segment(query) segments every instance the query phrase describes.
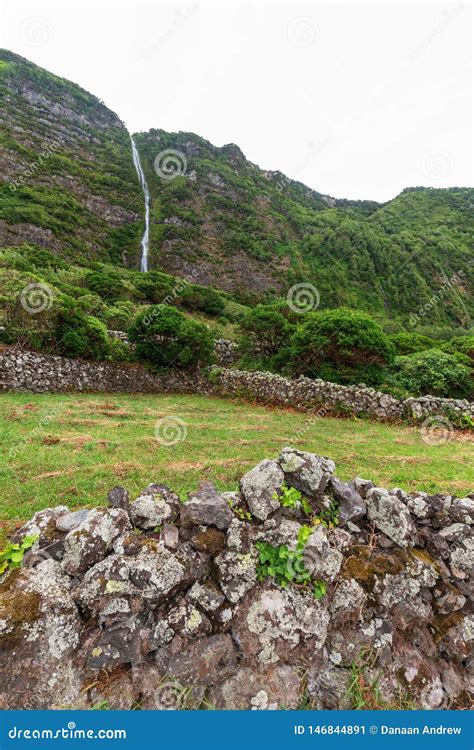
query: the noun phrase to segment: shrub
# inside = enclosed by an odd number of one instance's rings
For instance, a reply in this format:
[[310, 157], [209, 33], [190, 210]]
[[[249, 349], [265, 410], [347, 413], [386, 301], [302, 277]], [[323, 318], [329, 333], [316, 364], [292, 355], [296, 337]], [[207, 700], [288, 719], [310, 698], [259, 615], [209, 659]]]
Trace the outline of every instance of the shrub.
[[214, 354], [214, 344], [211, 332], [205, 325], [187, 317], [181, 312], [175, 308], [167, 305], [152, 306], [140, 313], [129, 331], [129, 340], [135, 344], [136, 356], [159, 368], [176, 367], [183, 368], [211, 364]]
[[240, 322], [239, 327], [242, 338], [242, 350], [259, 352], [267, 356], [275, 355], [284, 347], [288, 345], [290, 337], [294, 333], [294, 328], [277, 309], [271, 306], [259, 305], [247, 313]]
[[443, 346], [443, 351], [450, 353], [460, 353], [468, 357], [474, 365], [474, 334], [471, 335], [459, 336], [454, 338]]
[[225, 308], [225, 302], [219, 294], [214, 289], [202, 287], [195, 285], [189, 285], [181, 291], [179, 297], [184, 308], [191, 310], [199, 310], [211, 316], [217, 316], [221, 314]]
[[106, 359], [110, 352], [110, 342], [105, 325], [95, 317], [81, 313], [67, 304], [61, 307], [58, 312], [55, 326], [54, 337], [57, 351], [65, 356], [95, 359]]
[[377, 323], [367, 314], [343, 308], [309, 313], [298, 327], [291, 340], [291, 368], [293, 372], [311, 377], [318, 377], [340, 383], [356, 383], [363, 382], [374, 385], [381, 383], [384, 376], [384, 369], [394, 361], [394, 349], [393, 345]]
[[124, 286], [119, 275], [111, 272], [95, 271], [87, 273], [85, 280], [86, 286], [105, 300], [118, 300], [124, 293]]
[[401, 356], [430, 349], [436, 346], [436, 342], [432, 339], [426, 336], [416, 333], [400, 332], [389, 337], [395, 348], [396, 354]]
[[396, 363], [397, 381], [413, 395], [432, 395], [456, 398], [471, 398], [473, 391], [473, 372], [469, 366], [469, 359], [462, 355], [448, 353], [438, 349], [431, 349], [426, 351], [398, 358]]

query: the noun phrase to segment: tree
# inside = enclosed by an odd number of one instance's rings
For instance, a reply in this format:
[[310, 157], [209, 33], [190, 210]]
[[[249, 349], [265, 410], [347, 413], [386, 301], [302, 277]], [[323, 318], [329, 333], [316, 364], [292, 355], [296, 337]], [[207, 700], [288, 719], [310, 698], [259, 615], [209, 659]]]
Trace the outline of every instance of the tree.
[[182, 312], [171, 306], [165, 305], [157, 305], [149, 307], [140, 313], [129, 330], [129, 340], [134, 344], [137, 357], [148, 362], [158, 368], [167, 368], [171, 367], [186, 368], [209, 364], [213, 361], [214, 343], [211, 331], [203, 324], [185, 316]]
[[393, 345], [377, 323], [367, 314], [344, 308], [307, 313], [303, 321], [298, 327], [291, 340], [291, 368], [294, 373], [306, 375], [310, 377], [318, 377], [340, 383], [356, 383], [363, 382], [374, 385], [382, 382], [385, 368], [394, 361], [394, 349]]
[[396, 354], [401, 356], [418, 352], [435, 347], [437, 343], [429, 337], [416, 333], [402, 332], [391, 335], [390, 339], [395, 348]]
[[93, 359], [106, 359], [110, 351], [110, 343], [106, 326], [96, 318], [90, 315], [86, 315], [76, 310], [71, 306], [64, 304], [58, 309], [54, 333], [54, 339], [56, 347], [56, 351], [65, 356]]
[[239, 326], [243, 339], [242, 347], [247, 351], [256, 351], [268, 356], [276, 355], [281, 348], [288, 345], [290, 338], [295, 329], [275, 307], [268, 305], [257, 305], [254, 309], [250, 310], [241, 321]]
[[473, 372], [469, 366], [469, 358], [460, 354], [452, 354], [436, 349], [431, 349], [426, 351], [398, 358], [396, 362], [396, 379], [403, 387], [413, 395], [431, 395], [456, 398], [472, 398], [474, 381]]

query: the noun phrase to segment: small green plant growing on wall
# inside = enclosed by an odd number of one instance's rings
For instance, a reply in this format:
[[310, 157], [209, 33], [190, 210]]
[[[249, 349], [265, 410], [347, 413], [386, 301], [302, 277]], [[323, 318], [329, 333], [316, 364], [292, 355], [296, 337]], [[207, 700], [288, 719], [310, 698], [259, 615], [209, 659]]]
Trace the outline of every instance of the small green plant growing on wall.
[[272, 497], [280, 502], [281, 506], [289, 508], [296, 508], [299, 504], [306, 515], [311, 515], [312, 509], [307, 499], [303, 496], [301, 492], [295, 488], [286, 486], [284, 483], [281, 488], [281, 494], [275, 492]]
[[329, 529], [333, 528], [339, 524], [339, 507], [337, 503], [333, 500], [328, 508], [323, 508], [320, 512], [315, 518], [313, 522], [316, 526], [320, 524], [324, 526]]
[[306, 569], [304, 561], [304, 548], [314, 528], [304, 525], [299, 529], [296, 550], [289, 550], [286, 544], [275, 547], [266, 542], [259, 542], [256, 546], [259, 551], [259, 560], [257, 568], [257, 574], [259, 581], [269, 577], [273, 578], [280, 587], [286, 588], [290, 582], [304, 586], [313, 585], [312, 593], [315, 599], [321, 599], [325, 594], [327, 589], [326, 582], [319, 580], [312, 580], [312, 573]]
[[21, 543], [10, 543], [4, 550], [0, 552], [0, 576], [7, 570], [12, 570], [21, 566], [25, 553], [29, 549], [34, 545], [38, 538], [38, 535], [30, 535], [24, 537]]

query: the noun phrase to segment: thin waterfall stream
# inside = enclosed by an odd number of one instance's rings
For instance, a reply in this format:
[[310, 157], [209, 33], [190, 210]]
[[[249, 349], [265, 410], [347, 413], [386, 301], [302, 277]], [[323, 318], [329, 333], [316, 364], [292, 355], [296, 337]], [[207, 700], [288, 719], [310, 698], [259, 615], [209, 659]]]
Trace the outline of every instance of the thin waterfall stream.
[[147, 184], [136, 145], [132, 136], [130, 135], [134, 165], [138, 176], [145, 200], [145, 228], [141, 243], [142, 252], [140, 269], [143, 273], [148, 271], [149, 241], [150, 213], [150, 196]]

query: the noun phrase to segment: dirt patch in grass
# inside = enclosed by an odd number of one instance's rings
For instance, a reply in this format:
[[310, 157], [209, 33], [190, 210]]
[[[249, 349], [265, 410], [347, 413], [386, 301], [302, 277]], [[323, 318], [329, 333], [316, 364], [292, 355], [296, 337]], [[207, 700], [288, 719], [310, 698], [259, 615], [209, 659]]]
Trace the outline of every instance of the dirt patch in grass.
[[75, 470], [71, 468], [72, 469], [67, 469], [47, 472], [31, 477], [31, 481], [37, 481], [45, 479], [54, 478], [65, 476], [73, 474]]
[[42, 444], [47, 445], [66, 444], [77, 445], [81, 446], [94, 440], [93, 436], [85, 434], [87, 435], [54, 436], [47, 436], [42, 440]]

